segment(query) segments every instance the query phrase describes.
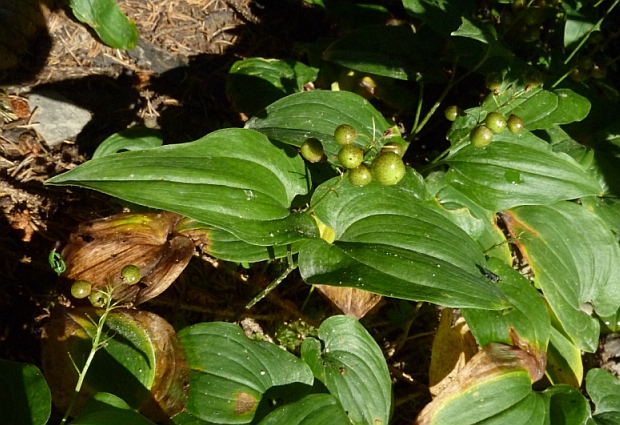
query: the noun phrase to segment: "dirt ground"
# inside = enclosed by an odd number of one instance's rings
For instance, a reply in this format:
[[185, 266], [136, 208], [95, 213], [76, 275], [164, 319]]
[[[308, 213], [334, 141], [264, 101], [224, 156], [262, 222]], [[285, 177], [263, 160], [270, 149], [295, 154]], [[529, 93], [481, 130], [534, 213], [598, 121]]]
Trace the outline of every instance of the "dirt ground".
[[[64, 10], [49, 4], [40, 7], [45, 27], [31, 42], [29, 53], [20, 65], [5, 74], [0, 93], [0, 306], [0, 357], [40, 365], [39, 335], [51, 308], [58, 300], [57, 277], [47, 262], [50, 250], [63, 246], [78, 223], [123, 211], [121, 205], [103, 195], [84, 190], [43, 186], [44, 181], [87, 160], [101, 141], [119, 131], [138, 125], [161, 130], [165, 143], [189, 142], [221, 127], [242, 126], [244, 117], [234, 112], [225, 94], [226, 73], [235, 60], [256, 56], [272, 58], [297, 58], [300, 43], [313, 41], [332, 30], [322, 15], [300, 1], [192, 0], [118, 0], [122, 10], [136, 23], [141, 40], [137, 48], [128, 52], [107, 48]], [[279, 262], [258, 264], [246, 269], [197, 254], [180, 278], [165, 293], [142, 306], [166, 318], [177, 330], [195, 322], [221, 320], [242, 322], [245, 329], [280, 343], [316, 329], [322, 320], [337, 311], [295, 274], [252, 309], [245, 312], [244, 305], [281, 272]], [[383, 347], [394, 377], [396, 396], [395, 423], [411, 423], [418, 411], [430, 400], [426, 383], [432, 332], [437, 322], [437, 309], [423, 304], [419, 310], [411, 303], [390, 300], [382, 302], [363, 322]], [[51, 148], [38, 131], [37, 111], [28, 104], [32, 93], [52, 90], [91, 113], [91, 119], [77, 136]]]

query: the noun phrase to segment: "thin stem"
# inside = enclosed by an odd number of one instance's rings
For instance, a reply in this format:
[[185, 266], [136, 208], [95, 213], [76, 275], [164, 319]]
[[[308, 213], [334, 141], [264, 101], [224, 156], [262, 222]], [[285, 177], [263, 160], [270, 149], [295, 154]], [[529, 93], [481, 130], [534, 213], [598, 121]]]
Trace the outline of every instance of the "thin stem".
[[112, 305], [111, 292], [106, 297], [106, 305], [103, 313], [100, 317], [97, 323], [95, 336], [92, 341], [92, 346], [83, 368], [79, 373], [77, 382], [69, 405], [61, 422], [61, 425], [65, 424], [74, 406], [82, 386], [88, 370], [92, 362], [97, 351], [104, 346], [106, 341], [101, 341], [104, 325], [108, 315], [116, 306]]
[[414, 136], [418, 134], [439, 107], [452, 88], [478, 69], [486, 60], [490, 51], [490, 45], [486, 50], [485, 54], [481, 60], [471, 69], [464, 74], [455, 81], [454, 79], [456, 72], [456, 62], [453, 70], [452, 75], [450, 80], [448, 84], [437, 100], [426, 115], [422, 121], [418, 126], [414, 127], [412, 134]]
[[289, 245], [287, 252], [287, 258], [288, 266], [286, 270], [277, 278], [273, 281], [260, 293], [249, 302], [246, 306], [246, 310], [249, 309], [264, 298], [284, 280], [291, 272], [297, 268], [297, 264], [293, 261], [292, 257], [292, 253]]
[[418, 126], [423, 102], [424, 84], [422, 81], [419, 86], [420, 86], [418, 103], [413, 127], [415, 130]]
[[[620, 1], [620, 0], [616, 0], [609, 8], [606, 12], [592, 28], [582, 39], [578, 45], [564, 62], [564, 64], [568, 64], [573, 57], [580, 49], [585, 43], [589, 37], [592, 31], [600, 30], [600, 26], [605, 18], [607, 17]], [[552, 86], [554, 87], [559, 83], [557, 82]], [[562, 79], [566, 77], [564, 76]]]

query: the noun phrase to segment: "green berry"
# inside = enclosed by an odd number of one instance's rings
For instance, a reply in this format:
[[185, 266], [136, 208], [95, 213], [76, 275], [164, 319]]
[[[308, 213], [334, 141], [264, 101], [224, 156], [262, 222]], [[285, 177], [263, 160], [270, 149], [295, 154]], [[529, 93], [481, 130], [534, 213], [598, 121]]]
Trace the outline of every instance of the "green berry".
[[588, 70], [592, 69], [594, 65], [594, 61], [591, 56], [583, 56], [579, 58], [578, 63], [579, 68], [583, 69], [584, 70]]
[[446, 108], [445, 113], [445, 117], [450, 121], [454, 121], [460, 116], [463, 114], [461, 109], [457, 106], [455, 105], [451, 105]]
[[341, 145], [350, 145], [354, 143], [357, 138], [358, 134], [356, 130], [350, 125], [346, 124], [342, 124], [337, 127], [334, 132], [334, 137], [337, 143]]
[[85, 280], [77, 280], [72, 284], [71, 289], [71, 294], [74, 298], [78, 299], [82, 299], [87, 297], [91, 294], [92, 288], [91, 283]]
[[393, 185], [399, 182], [404, 177], [406, 170], [405, 166], [400, 156], [392, 152], [384, 152], [376, 156], [372, 162], [371, 167], [372, 176], [382, 185]]
[[591, 70], [591, 76], [596, 79], [601, 79], [606, 77], [607, 73], [607, 69], [605, 65], [598, 64], [594, 64]]
[[500, 133], [507, 127], [507, 122], [505, 118], [501, 113], [495, 112], [491, 112], [486, 116], [485, 121], [485, 126], [490, 129], [494, 133]]
[[301, 156], [311, 163], [315, 163], [321, 161], [324, 157], [324, 151], [322, 143], [318, 139], [314, 138], [309, 138], [304, 141], [301, 146]]
[[519, 10], [523, 8], [527, 5], [527, 0], [514, 0], [513, 4], [512, 6], [513, 10]]
[[490, 90], [493, 91], [499, 90], [501, 86], [502, 82], [502, 78], [500, 74], [496, 72], [492, 72], [487, 75], [485, 82], [486, 87]]
[[356, 146], [352, 145], [344, 145], [338, 153], [338, 159], [342, 166], [348, 169], [352, 169], [358, 167], [362, 163], [364, 156], [364, 151], [360, 148]]
[[391, 152], [395, 153], [401, 157], [401, 159], [404, 154], [404, 150], [402, 145], [396, 142], [389, 142], [382, 146], [381, 151], [382, 152]]
[[524, 122], [523, 122], [522, 118], [516, 115], [512, 114], [513, 115], [510, 115], [507, 121], [507, 126], [510, 132], [514, 134], [518, 134], [519, 133], [523, 130], [524, 126]]
[[356, 168], [352, 169], [348, 172], [348, 176], [350, 183], [356, 186], [364, 186], [370, 183], [372, 179], [372, 174], [370, 169], [366, 164], [361, 164]]
[[590, 34], [590, 35], [588, 39], [589, 44], [595, 45], [603, 42], [605, 38], [603, 34], [599, 31], [595, 31]]
[[526, 71], [523, 76], [523, 81], [527, 86], [531, 86], [533, 88], [537, 87], [541, 85], [543, 81], [543, 77], [541, 73], [538, 71], [533, 69], [529, 69], [531, 70]]
[[492, 142], [493, 133], [490, 129], [483, 125], [481, 125], [476, 127], [471, 131], [470, 135], [470, 139], [473, 146], [478, 147], [482, 147], [486, 146]]
[[95, 291], [90, 294], [89, 299], [90, 303], [95, 307], [101, 307], [105, 306], [106, 302], [105, 297], [102, 293], [98, 291]]
[[121, 275], [124, 283], [128, 285], [133, 285], [139, 282], [141, 278], [141, 271], [137, 266], [129, 264], [122, 268]]

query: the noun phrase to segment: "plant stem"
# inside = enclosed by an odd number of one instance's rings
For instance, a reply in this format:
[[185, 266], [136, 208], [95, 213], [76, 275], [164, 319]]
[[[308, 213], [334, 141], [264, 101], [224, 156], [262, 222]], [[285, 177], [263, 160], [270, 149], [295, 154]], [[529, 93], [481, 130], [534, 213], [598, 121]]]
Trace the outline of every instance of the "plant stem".
[[[564, 64], [568, 64], [572, 58], [580, 49], [585, 43], [589, 37], [592, 31], [600, 30], [600, 26], [605, 18], [607, 17], [620, 1], [620, 0], [616, 0], [599, 20], [586, 35], [582, 39], [578, 45], [568, 57], [564, 62]], [[555, 87], [559, 82], [558, 80], [552, 87]], [[562, 79], [566, 77], [564, 76]]]
[[246, 310], [249, 309], [264, 298], [284, 280], [291, 272], [297, 268], [297, 264], [293, 261], [290, 246], [287, 252], [287, 258], [288, 266], [286, 270], [277, 278], [273, 281], [260, 293], [249, 302], [246, 306]]
[[77, 382], [69, 405], [61, 422], [61, 425], [65, 424], [74, 406], [82, 386], [88, 370], [92, 362], [97, 351], [103, 347], [104, 343], [102, 343], [101, 338], [103, 332], [103, 328], [108, 314], [116, 306], [112, 305], [111, 292], [106, 297], [106, 305], [104, 311], [98, 321], [95, 336], [92, 341], [91, 349], [84, 365], [82, 369], [79, 373]]

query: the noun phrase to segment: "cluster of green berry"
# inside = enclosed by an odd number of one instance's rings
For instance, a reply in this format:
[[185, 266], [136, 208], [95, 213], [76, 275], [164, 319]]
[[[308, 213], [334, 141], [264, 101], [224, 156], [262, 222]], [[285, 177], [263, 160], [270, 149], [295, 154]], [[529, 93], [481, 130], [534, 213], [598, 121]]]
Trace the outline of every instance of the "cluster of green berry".
[[[92, 305], [96, 307], [101, 307], [105, 305], [105, 298], [104, 293], [98, 290], [93, 291], [91, 283], [86, 280], [76, 280], [71, 287], [71, 295], [77, 299], [83, 299], [88, 297]], [[121, 271], [121, 284], [134, 285], [138, 283], [142, 277], [140, 269], [136, 266], [131, 264], [123, 267]]]
[[[402, 159], [404, 152], [400, 144], [393, 142], [386, 143], [375, 157], [369, 166], [363, 162], [367, 151], [354, 145], [359, 133], [351, 126], [347, 124], [342, 124], [335, 129], [334, 138], [341, 147], [337, 156], [341, 165], [348, 170], [347, 174], [350, 182], [357, 186], [364, 186], [368, 184], [374, 179], [382, 185], [393, 185], [399, 182], [404, 177], [406, 169]], [[325, 156], [322, 143], [317, 138], [309, 138], [301, 144], [301, 155], [310, 162], [314, 163], [324, 160]]]
[[557, 15], [563, 12], [560, 5], [562, 0], [539, 0], [535, 1], [519, 0], [514, 0], [510, 9], [503, 12], [499, 17], [500, 28], [511, 35], [516, 39], [528, 43], [532, 43], [538, 41], [543, 33], [546, 29], [545, 21], [553, 18], [557, 19]]
[[592, 48], [590, 49], [588, 53], [581, 56], [577, 59], [577, 63], [572, 69], [569, 75], [572, 80], [579, 82], [583, 82], [590, 78], [597, 79], [604, 79], [607, 75], [607, 63], [612, 61], [602, 53], [604, 46], [604, 36], [599, 30], [591, 33], [588, 39], [588, 42]]
[[[473, 146], [478, 147], [484, 147], [491, 143], [494, 134], [502, 133], [506, 128], [512, 133], [516, 134], [520, 133], [524, 127], [524, 122], [518, 115], [512, 114], [507, 118], [498, 112], [494, 111], [487, 114], [483, 122], [472, 129], [470, 133], [470, 140]], [[536, 87], [542, 84], [542, 75], [537, 71], [531, 70], [522, 75], [523, 83], [527, 86], [526, 91]], [[494, 72], [487, 75], [485, 83], [487, 88], [492, 91], [497, 95], [503, 82], [501, 76]], [[449, 121], [454, 121], [460, 116], [464, 116], [465, 112], [456, 105], [449, 105], [445, 111], [445, 116]]]

